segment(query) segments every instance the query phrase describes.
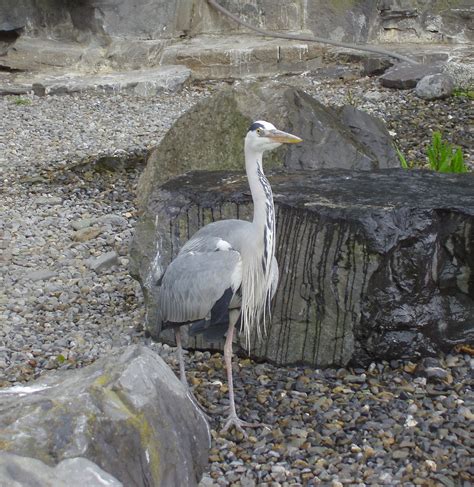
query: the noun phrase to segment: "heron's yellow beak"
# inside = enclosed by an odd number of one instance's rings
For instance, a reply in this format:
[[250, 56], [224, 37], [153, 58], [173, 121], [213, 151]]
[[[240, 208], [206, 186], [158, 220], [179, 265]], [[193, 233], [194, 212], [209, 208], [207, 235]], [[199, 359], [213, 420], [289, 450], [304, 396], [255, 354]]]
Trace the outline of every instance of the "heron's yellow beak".
[[297, 136], [278, 130], [274, 129], [276, 130], [269, 130], [266, 135], [266, 137], [267, 137], [273, 141], [280, 143], [293, 144], [302, 142], [302, 140], [304, 140]]

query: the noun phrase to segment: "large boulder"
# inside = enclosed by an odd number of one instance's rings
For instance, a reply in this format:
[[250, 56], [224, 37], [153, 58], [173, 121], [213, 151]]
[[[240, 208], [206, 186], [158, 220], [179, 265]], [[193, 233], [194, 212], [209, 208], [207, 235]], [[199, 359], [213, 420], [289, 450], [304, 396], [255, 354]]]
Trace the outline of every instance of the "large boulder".
[[[284, 146], [266, 155], [265, 168], [283, 167], [287, 170], [297, 170], [327, 168], [340, 168], [370, 170], [377, 168], [399, 167], [399, 161], [391, 143], [391, 138], [382, 121], [350, 106], [334, 109], [323, 105], [299, 89], [281, 84], [244, 83], [238, 87], [225, 89], [198, 104], [181, 116], [150, 155], [146, 167], [139, 181], [137, 192], [141, 218], [137, 225], [138, 230], [132, 245], [132, 274], [138, 276], [148, 275], [149, 261], [142, 256], [152, 254], [156, 248], [155, 236], [157, 231], [152, 199], [155, 189], [169, 179], [191, 170], [241, 170], [244, 165], [243, 136], [253, 120], [264, 119], [303, 138], [304, 144]], [[150, 301], [157, 299], [157, 290], [152, 281], [142, 279], [142, 288]]]
[[381, 84], [386, 87], [401, 89], [408, 89], [415, 88], [418, 82], [423, 78], [430, 75], [438, 74], [442, 72], [442, 64], [411, 64], [403, 62], [394, 66], [385, 72], [380, 78]]
[[369, 170], [380, 168], [399, 167], [400, 163], [392, 144], [391, 138], [382, 121], [349, 105], [338, 109], [327, 107], [297, 88], [271, 83], [244, 83], [235, 88], [223, 89], [211, 97], [199, 103], [180, 117], [151, 154], [139, 184], [138, 192], [140, 207], [147, 200], [151, 187], [189, 170], [200, 169], [220, 170], [225, 169], [242, 169], [244, 160], [243, 137], [252, 121], [262, 119], [270, 121], [280, 128], [294, 133], [303, 138], [305, 144], [281, 147], [267, 156], [266, 167], [284, 167], [290, 170], [330, 168], [339, 168]]
[[418, 97], [429, 100], [444, 98], [451, 96], [455, 87], [453, 78], [446, 74], [440, 73], [438, 74], [430, 75], [426, 76], [419, 81], [416, 86], [415, 91]]
[[104, 485], [110, 487], [121, 487], [124, 485], [109, 474], [105, 472], [92, 462], [83, 458], [70, 458], [63, 460], [53, 468], [49, 466], [37, 459], [4, 452], [0, 452], [0, 485], [12, 487], [33, 486], [44, 487], [48, 486], [55, 487], [103, 487]]
[[[0, 446], [3, 451], [35, 459], [51, 467], [61, 462], [54, 470], [41, 469], [45, 475], [59, 475], [67, 467], [60, 461], [79, 457], [89, 460], [127, 486], [196, 486], [206, 465], [210, 440], [207, 422], [188, 397], [185, 389], [161, 358], [145, 347], [133, 346], [125, 350], [119, 350], [85, 368], [52, 374], [26, 386], [19, 386], [0, 390]], [[78, 459], [71, 467], [77, 467]], [[35, 468], [32, 460], [30, 467]]]
[[[335, 169], [289, 173], [278, 171], [270, 175], [277, 208], [277, 255], [282, 273], [274, 304], [271, 324], [264, 341], [253, 340], [251, 352], [255, 357], [281, 364], [305, 363], [315, 366], [358, 364], [376, 360], [433, 354], [474, 338], [474, 174], [448, 175], [425, 171], [390, 170], [369, 172]], [[186, 240], [201, 226], [211, 221], [224, 218], [250, 218], [252, 213], [246, 178], [242, 173], [200, 171], [190, 173], [153, 188], [147, 207], [149, 225], [138, 224], [131, 256], [135, 274], [149, 291], [146, 300], [149, 331], [157, 338], [159, 331], [156, 303], [157, 284], [162, 272]], [[206, 343], [200, 337], [187, 340], [187, 347], [220, 348], [222, 343]], [[163, 334], [162, 339], [172, 340], [172, 335]], [[143, 241], [151, 243], [147, 248], [139, 245]]]

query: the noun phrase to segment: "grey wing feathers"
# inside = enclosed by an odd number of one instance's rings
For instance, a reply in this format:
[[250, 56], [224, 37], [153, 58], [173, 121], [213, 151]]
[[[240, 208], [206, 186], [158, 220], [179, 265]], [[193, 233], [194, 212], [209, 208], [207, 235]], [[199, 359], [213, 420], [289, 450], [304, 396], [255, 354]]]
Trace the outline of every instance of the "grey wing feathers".
[[201, 245], [203, 249], [208, 249], [217, 243], [217, 241], [222, 240], [229, 243], [233, 249], [240, 250], [242, 243], [245, 243], [248, 238], [251, 223], [247, 221], [232, 219], [230, 220], [223, 220], [211, 223], [198, 230], [184, 246], [180, 253], [197, 246], [198, 251]]
[[187, 242], [181, 249], [178, 255], [182, 255], [191, 252], [210, 252], [222, 250], [231, 250], [232, 247], [231, 244], [219, 237], [203, 237], [195, 236]]
[[206, 318], [215, 304], [228, 288], [235, 290], [239, 285], [239, 267], [241, 263], [240, 254], [235, 250], [197, 252], [189, 249], [185, 252], [180, 254], [168, 267], [162, 281], [160, 292], [159, 303], [163, 321], [167, 322], [182, 323]]

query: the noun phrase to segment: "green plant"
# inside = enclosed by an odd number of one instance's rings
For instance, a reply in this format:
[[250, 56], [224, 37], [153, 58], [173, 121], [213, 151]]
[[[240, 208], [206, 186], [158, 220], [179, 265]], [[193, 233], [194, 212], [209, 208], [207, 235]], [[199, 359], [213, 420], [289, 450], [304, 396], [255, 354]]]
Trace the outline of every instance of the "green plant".
[[59, 354], [56, 358], [57, 363], [62, 364], [66, 361], [66, 358], [61, 354]]
[[15, 105], [21, 106], [22, 105], [29, 105], [31, 104], [31, 100], [29, 98], [25, 98], [18, 96], [19, 97], [15, 97], [14, 101]]
[[467, 168], [464, 162], [463, 154], [461, 149], [453, 147], [451, 144], [442, 140], [441, 133], [437, 131], [433, 133], [431, 145], [427, 148], [427, 155], [429, 163], [431, 169], [439, 172], [450, 173], [462, 173], [467, 172]]
[[[449, 143], [442, 140], [441, 132], [434, 132], [432, 138], [431, 144], [426, 151], [430, 169], [440, 172], [447, 173], [464, 173], [469, 171], [464, 161], [464, 156], [460, 147], [455, 147]], [[402, 168], [407, 169], [423, 165], [408, 161], [396, 145], [395, 148]]]
[[468, 89], [464, 89], [458, 88], [453, 91], [453, 95], [457, 97], [463, 97], [467, 98], [471, 100], [474, 100], [474, 88]]
[[408, 162], [403, 154], [397, 146], [395, 146], [395, 149], [399, 158], [400, 162], [402, 168], [407, 169], [409, 168]]

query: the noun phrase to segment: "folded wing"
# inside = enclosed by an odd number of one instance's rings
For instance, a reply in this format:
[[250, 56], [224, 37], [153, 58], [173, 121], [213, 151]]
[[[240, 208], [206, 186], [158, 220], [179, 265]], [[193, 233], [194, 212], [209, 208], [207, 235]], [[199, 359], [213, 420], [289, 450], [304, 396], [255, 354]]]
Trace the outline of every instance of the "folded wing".
[[240, 286], [242, 277], [240, 253], [232, 249], [228, 243], [220, 239], [212, 245], [197, 245], [182, 251], [166, 270], [161, 283], [159, 302], [164, 328], [203, 320], [209, 320], [214, 308], [214, 315], [221, 314], [224, 306], [229, 307], [231, 301]]

